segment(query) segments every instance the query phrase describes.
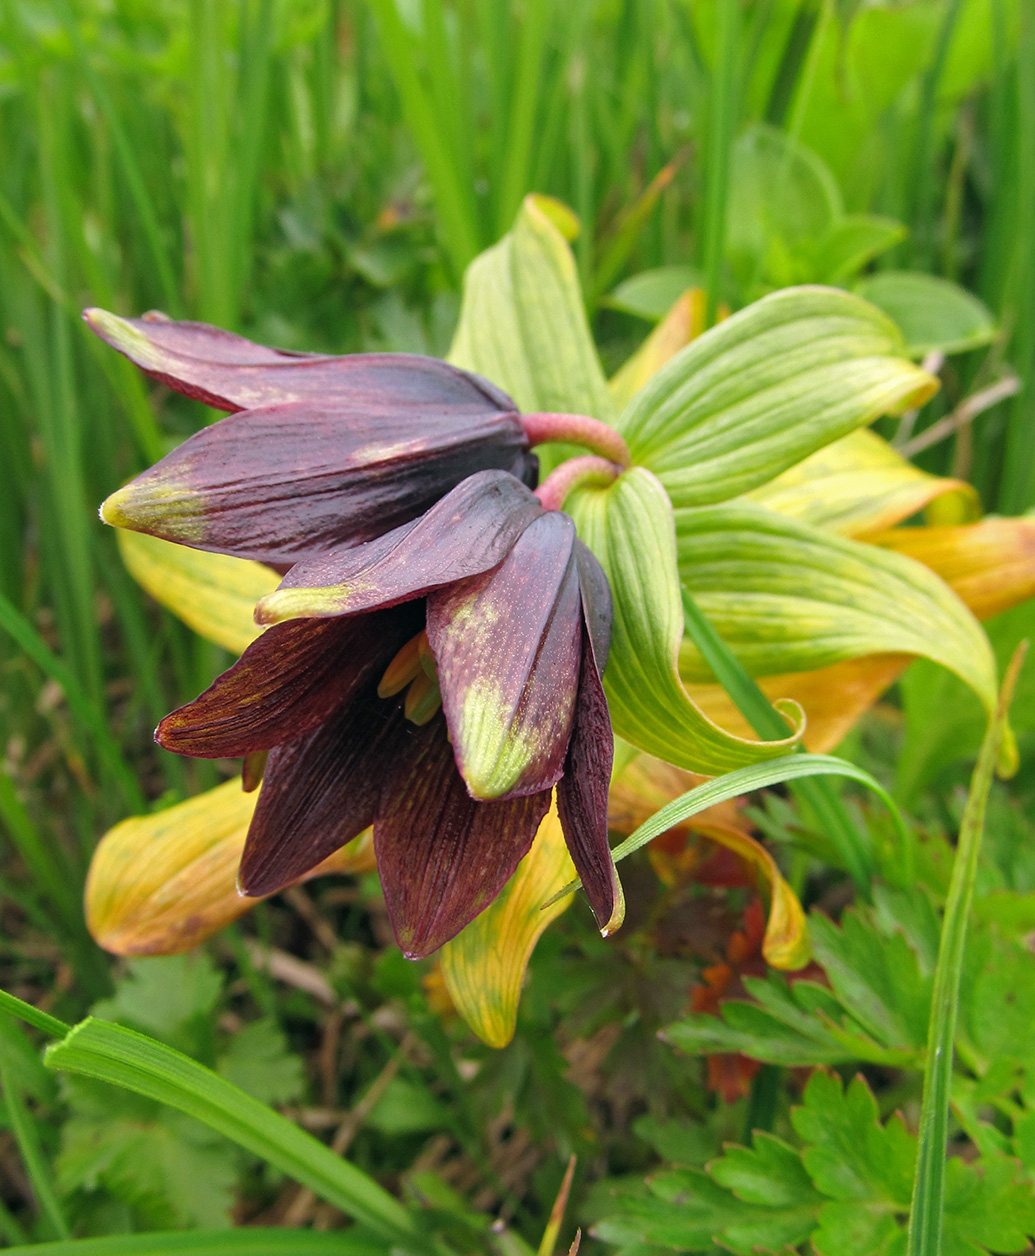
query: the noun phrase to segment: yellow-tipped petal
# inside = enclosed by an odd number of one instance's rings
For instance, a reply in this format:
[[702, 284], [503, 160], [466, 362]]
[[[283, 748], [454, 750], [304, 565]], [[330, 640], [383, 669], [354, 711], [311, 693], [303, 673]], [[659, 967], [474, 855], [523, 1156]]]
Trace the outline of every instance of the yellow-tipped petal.
[[83, 318], [93, 331], [119, 351], [123, 353], [144, 370], [159, 370], [165, 361], [161, 351], [143, 332], [130, 321], [98, 307], [91, 307], [83, 310]]
[[439, 953], [442, 974], [453, 1004], [474, 1033], [490, 1046], [500, 1048], [509, 1043], [515, 1030], [518, 1004], [526, 968], [537, 941], [548, 925], [568, 908], [574, 895], [568, 895], [544, 909], [543, 904], [577, 876], [567, 851], [555, 802], [540, 826], [532, 847], [498, 898], [446, 946]]
[[264, 631], [253, 620], [254, 608], [258, 600], [277, 586], [280, 578], [272, 569], [258, 562], [197, 550], [145, 534], [120, 529], [116, 535], [121, 556], [128, 570], [143, 588], [201, 636], [235, 653], [240, 653]]
[[[245, 793], [235, 779], [164, 811], [123, 821], [103, 836], [92, 860], [85, 891], [86, 920], [92, 936], [103, 948], [120, 955], [166, 955], [187, 951], [255, 906], [259, 899], [242, 897], [236, 890], [237, 871], [258, 793]], [[364, 871], [374, 864], [369, 830], [307, 874], [305, 879], [331, 872]]]

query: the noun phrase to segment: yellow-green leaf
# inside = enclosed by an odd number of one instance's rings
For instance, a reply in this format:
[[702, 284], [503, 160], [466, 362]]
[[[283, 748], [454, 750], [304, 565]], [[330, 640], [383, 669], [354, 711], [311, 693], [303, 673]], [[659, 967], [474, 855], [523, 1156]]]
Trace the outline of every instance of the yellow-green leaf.
[[[900, 555], [827, 533], [754, 505], [731, 503], [722, 506], [676, 512], [680, 577], [714, 627], [754, 676], [819, 668], [843, 660], [878, 653], [903, 653], [930, 658], [951, 670], [973, 688], [989, 711], [994, 708], [997, 687], [995, 662], [988, 640], [976, 619], [950, 588], [927, 568]], [[688, 638], [680, 649], [680, 671], [687, 680], [706, 681], [711, 674]]]
[[763, 742], [731, 735], [707, 719], [688, 697], [677, 670], [677, 657], [683, 633], [683, 615], [676, 561], [675, 533], [671, 503], [657, 479], [644, 468], [633, 468], [608, 487], [584, 486], [571, 493], [565, 502], [583, 540], [594, 552], [608, 576], [614, 599], [614, 619], [611, 652], [603, 680], [615, 733], [635, 745], [683, 767], [709, 775], [784, 754], [801, 732], [797, 729], [782, 741]]
[[753, 490], [825, 445], [885, 414], [923, 403], [937, 387], [937, 381], [905, 358], [903, 338], [887, 316], [856, 296], [833, 288], [806, 287], [783, 290], [761, 299], [696, 339], [667, 363], [631, 401], [617, 423], [630, 448], [634, 463], [654, 471], [677, 507], [708, 505]]
[[855, 538], [886, 529], [920, 511], [936, 499], [950, 497], [952, 512], [960, 522], [979, 517], [980, 508], [976, 490], [966, 482], [934, 476], [915, 467], [876, 433], [862, 428], [821, 449], [750, 494], [751, 499], [790, 517]]
[[270, 568], [258, 562], [197, 550], [142, 533], [117, 528], [116, 537], [122, 558], [128, 570], [144, 589], [200, 635], [235, 653], [241, 653], [263, 630], [252, 620], [256, 602], [277, 587], [281, 578]]
[[504, 1047], [513, 1037], [520, 994], [527, 965], [538, 939], [551, 922], [567, 909], [574, 896], [569, 894], [543, 908], [548, 901], [575, 878], [575, 869], [569, 856], [554, 803], [541, 825], [532, 847], [500, 895], [454, 939], [444, 945], [439, 954], [442, 975], [454, 1006], [472, 1030], [490, 1047]]
[[[591, 335], [571, 251], [558, 225], [557, 205], [544, 205], [540, 197], [525, 198], [511, 232], [472, 262], [465, 273], [460, 318], [448, 360], [461, 368], [478, 372], [509, 393], [523, 412], [546, 411], [583, 414], [611, 422], [615, 410]], [[547, 449], [543, 467], [548, 468], [558, 455]]]
[[[92, 936], [103, 948], [121, 955], [166, 955], [188, 950], [262, 901], [244, 897], [237, 892], [237, 870], [259, 792], [244, 793], [239, 780], [233, 780], [158, 813], [126, 819], [104, 834], [94, 854], [85, 889], [86, 920]], [[330, 872], [362, 871], [373, 866], [370, 830], [314, 868], [304, 879]]]

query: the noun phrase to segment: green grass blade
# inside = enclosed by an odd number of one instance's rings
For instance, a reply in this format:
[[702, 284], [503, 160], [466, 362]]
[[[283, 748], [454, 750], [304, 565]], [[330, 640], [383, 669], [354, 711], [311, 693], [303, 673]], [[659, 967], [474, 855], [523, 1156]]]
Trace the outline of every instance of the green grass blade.
[[7, 992], [0, 990], [0, 1012], [4, 1012], [54, 1037], [64, 1037], [70, 1030], [71, 1026], [60, 1020]]
[[56, 1194], [43, 1154], [35, 1123], [16, 1084], [10, 1058], [8, 1045], [0, 1034], [0, 1085], [5, 1103], [8, 1122], [16, 1143], [37, 1203], [53, 1232], [63, 1238], [70, 1237], [71, 1232]]
[[91, 738], [101, 757], [120, 786], [127, 803], [135, 810], [144, 810], [145, 801], [135, 776], [123, 757], [121, 749], [109, 730], [105, 718], [64, 661], [52, 652], [29, 621], [4, 597], [0, 594], [0, 627], [44, 673], [62, 688], [73, 716], [85, 734]]
[[731, 153], [737, 117], [740, 0], [718, 0], [718, 33], [710, 96], [703, 233], [703, 258], [707, 293], [706, 322], [708, 326], [714, 325], [722, 293], [722, 275]]
[[52, 843], [48, 845], [41, 836], [16, 792], [10, 777], [0, 767], [0, 820], [38, 889], [46, 895], [58, 916], [67, 927], [81, 924], [82, 910], [67, 861], [61, 858], [63, 852]]
[[1005, 673], [998, 706], [984, 739], [972, 779], [961, 825], [942, 926], [933, 991], [919, 1131], [919, 1142], [908, 1234], [908, 1256], [941, 1256], [944, 1215], [946, 1148], [955, 1033], [966, 934], [974, 888], [988, 796], [1006, 727], [1011, 698], [1028, 645], [1022, 641]]
[[316, 1195], [365, 1224], [376, 1233], [411, 1250], [427, 1250], [430, 1242], [422, 1237], [406, 1210], [371, 1178], [279, 1114], [180, 1052], [124, 1027], [89, 1018], [73, 1028], [66, 1038], [48, 1048], [45, 1058], [48, 1067], [112, 1083], [172, 1107], [192, 1116], [314, 1191]]
[[530, 190], [530, 175], [538, 100], [548, 22], [553, 7], [544, 0], [534, 0], [525, 6], [518, 46], [515, 82], [511, 99], [498, 212], [496, 218], [496, 235], [504, 234], [512, 223], [524, 194]]
[[[760, 737], [768, 739], [777, 739], [786, 736], [787, 725], [760, 688], [702, 613], [687, 590], [683, 587], [682, 594], [685, 624], [688, 634], [720, 684]], [[823, 779], [806, 778], [790, 786], [792, 794], [809, 808], [822, 829], [836, 846], [846, 869], [861, 890], [867, 892], [873, 871], [872, 860], [867, 844], [831, 783]], [[906, 835], [903, 850], [911, 852], [911, 844]], [[904, 835], [904, 827], [899, 817], [898, 826]]]
[[784, 756], [763, 763], [737, 769], [685, 793], [663, 807], [614, 849], [613, 855], [616, 862], [635, 852], [664, 832], [709, 807], [771, 785], [824, 775], [836, 775], [861, 783], [876, 794], [889, 809], [900, 838], [905, 841], [904, 825], [898, 808], [889, 794], [870, 773], [836, 756], [803, 753]]
[[354, 1236], [351, 1232], [246, 1227], [236, 1230], [207, 1232], [195, 1231], [123, 1235], [11, 1247], [7, 1256], [228, 1256], [237, 1252], [243, 1256], [357, 1256], [379, 1256], [387, 1250], [385, 1243], [363, 1236]]
[[69, 37], [80, 69], [99, 110], [108, 126], [130, 195], [140, 221], [159, 283], [167, 312], [175, 318], [183, 317], [178, 284], [163, 240], [157, 213], [132, 146], [101, 76], [96, 71], [81, 37], [79, 24], [64, 2], [59, 9], [62, 23]]
[[461, 275], [467, 264], [478, 252], [479, 244], [477, 225], [469, 207], [469, 198], [463, 186], [456, 164], [452, 161], [445, 141], [436, 128], [434, 106], [420, 79], [408, 32], [400, 16], [395, 0], [371, 0], [370, 6], [376, 18], [381, 38], [381, 45], [401, 101], [404, 117], [424, 162], [435, 198], [443, 241], [457, 276]]
[[[783, 756], [758, 764], [753, 764], [724, 774], [681, 795], [657, 811], [611, 852], [616, 863], [628, 857], [665, 832], [710, 807], [769, 786], [825, 775], [841, 776], [864, 785], [879, 797], [888, 809], [900, 840], [906, 841], [905, 826], [899, 809], [887, 791], [870, 773], [836, 756], [802, 753]], [[548, 906], [582, 886], [578, 878], [566, 886], [543, 905]]]

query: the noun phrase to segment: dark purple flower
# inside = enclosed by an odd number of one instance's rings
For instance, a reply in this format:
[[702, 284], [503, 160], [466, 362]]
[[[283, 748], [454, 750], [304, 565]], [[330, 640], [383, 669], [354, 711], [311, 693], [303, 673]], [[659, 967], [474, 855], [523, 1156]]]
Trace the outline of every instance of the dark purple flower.
[[432, 358], [401, 354], [305, 355], [272, 350], [206, 324], [172, 321], [158, 314], [127, 320], [95, 308], [84, 313], [88, 326], [148, 374], [184, 394], [235, 414], [201, 430], [104, 502], [100, 512], [107, 522], [199, 548], [284, 565], [322, 548], [365, 542], [417, 517], [469, 475], [488, 468], [508, 471], [530, 486], [536, 485], [537, 463], [513, 401], [487, 381]]
[[613, 741], [600, 675], [608, 649], [612, 602], [604, 573], [561, 512], [546, 510], [524, 484], [502, 470], [472, 474], [422, 515], [364, 544], [336, 547], [296, 563], [278, 590], [259, 603], [257, 619], [274, 624], [203, 695], [163, 720], [155, 736], [167, 749], [202, 757], [268, 755], [261, 793], [241, 863], [240, 884], [245, 894], [267, 894], [289, 884], [372, 823], [376, 855], [390, 919], [404, 953], [418, 958], [440, 947], [493, 900], [528, 850], [556, 785], [559, 812], [569, 849], [601, 928], [608, 933], [621, 923], [622, 897], [607, 841], [607, 801]]

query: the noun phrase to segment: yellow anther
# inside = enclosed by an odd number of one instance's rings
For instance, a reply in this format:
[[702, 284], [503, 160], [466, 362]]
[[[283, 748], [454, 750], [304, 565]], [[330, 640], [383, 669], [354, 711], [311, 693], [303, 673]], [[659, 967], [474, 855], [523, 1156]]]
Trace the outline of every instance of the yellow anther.
[[437, 680], [433, 680], [422, 672], [412, 683], [407, 692], [404, 707], [404, 712], [407, 719], [417, 726], [422, 726], [432, 719], [441, 706], [441, 694]]
[[378, 695], [382, 698], [388, 698], [399, 693], [423, 672], [420, 656], [420, 643], [422, 638], [426, 641], [426, 635], [423, 631], [403, 646], [394, 657], [383, 675], [378, 687]]

